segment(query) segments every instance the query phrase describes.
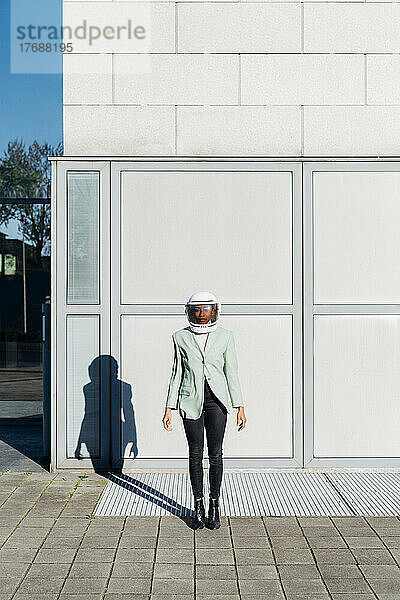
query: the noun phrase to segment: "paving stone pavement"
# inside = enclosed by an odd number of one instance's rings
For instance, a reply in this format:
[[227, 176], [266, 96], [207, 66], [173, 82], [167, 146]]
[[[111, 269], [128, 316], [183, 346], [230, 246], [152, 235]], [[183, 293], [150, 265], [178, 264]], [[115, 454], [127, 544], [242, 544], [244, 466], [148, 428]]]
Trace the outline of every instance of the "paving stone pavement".
[[221, 529], [215, 531], [190, 529], [191, 517], [161, 516], [94, 517], [92, 513], [108, 480], [106, 476], [93, 473], [26, 473], [9, 471], [0, 474], [0, 600], [174, 600], [400, 600], [400, 517], [223, 517]]

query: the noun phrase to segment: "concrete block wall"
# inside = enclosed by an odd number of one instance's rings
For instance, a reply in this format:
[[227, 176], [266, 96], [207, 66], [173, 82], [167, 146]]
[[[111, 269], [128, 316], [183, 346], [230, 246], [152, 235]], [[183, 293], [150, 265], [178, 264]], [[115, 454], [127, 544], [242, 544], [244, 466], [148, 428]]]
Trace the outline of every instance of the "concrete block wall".
[[398, 156], [400, 149], [400, 2], [344, 1], [222, 1], [142, 2], [115, 0], [64, 0], [64, 23], [82, 20], [114, 23], [128, 17], [137, 21], [147, 16], [151, 35], [150, 47], [143, 51], [121, 40], [102, 40], [95, 45], [75, 44], [73, 53], [64, 55], [64, 140], [66, 155], [158, 155], [321, 156]]

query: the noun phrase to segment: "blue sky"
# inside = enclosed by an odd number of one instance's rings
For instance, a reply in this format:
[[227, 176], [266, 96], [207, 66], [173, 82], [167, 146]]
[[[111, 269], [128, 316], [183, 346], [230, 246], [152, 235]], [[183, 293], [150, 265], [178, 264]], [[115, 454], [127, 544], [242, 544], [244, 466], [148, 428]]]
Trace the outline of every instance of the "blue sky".
[[[10, 72], [10, 4], [14, 0], [0, 0], [0, 73], [1, 77], [0, 90], [0, 156], [4, 155], [8, 142], [17, 138], [25, 142], [26, 149], [36, 138], [39, 143], [46, 142], [55, 146], [62, 140], [62, 74], [15, 74]], [[17, 234], [16, 223], [12, 222], [7, 229], [0, 226], [0, 230], [12, 237], [21, 237]], [[57, 3], [61, 6], [61, 0], [52, 0]]]
[[[62, 140], [62, 74], [20, 74], [10, 73], [10, 4], [14, 0], [0, 0], [0, 72], [1, 76], [0, 93], [0, 156], [2, 156], [9, 140], [17, 138], [25, 141], [26, 147], [36, 139], [40, 143], [46, 142], [55, 145]], [[61, 5], [61, 0], [53, 0], [53, 2]]]

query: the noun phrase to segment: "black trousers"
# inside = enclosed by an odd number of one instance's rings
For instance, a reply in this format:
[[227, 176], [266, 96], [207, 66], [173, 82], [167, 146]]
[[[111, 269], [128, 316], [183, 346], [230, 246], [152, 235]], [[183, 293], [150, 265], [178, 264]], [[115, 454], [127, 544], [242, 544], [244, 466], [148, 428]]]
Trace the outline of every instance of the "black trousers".
[[203, 464], [204, 442], [204, 428], [206, 432], [208, 450], [209, 466], [209, 483], [210, 493], [212, 498], [219, 498], [221, 484], [223, 473], [223, 441], [227, 419], [227, 409], [212, 391], [206, 379], [204, 379], [204, 402], [202, 414], [198, 419], [193, 419], [183, 418], [183, 423], [189, 447], [189, 472], [194, 498], [198, 499], [203, 497]]

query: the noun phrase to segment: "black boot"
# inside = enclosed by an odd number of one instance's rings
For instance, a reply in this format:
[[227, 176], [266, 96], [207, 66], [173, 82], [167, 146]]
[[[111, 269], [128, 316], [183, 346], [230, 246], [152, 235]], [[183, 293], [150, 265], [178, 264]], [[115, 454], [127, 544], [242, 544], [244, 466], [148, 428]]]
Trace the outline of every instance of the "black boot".
[[219, 505], [218, 507], [219, 498], [213, 499], [210, 493], [209, 501], [208, 524], [209, 529], [216, 529], [220, 528]]
[[199, 499], [194, 499], [194, 527], [195, 529], [199, 529], [204, 528], [205, 524], [205, 509], [203, 501], [203, 497]]

